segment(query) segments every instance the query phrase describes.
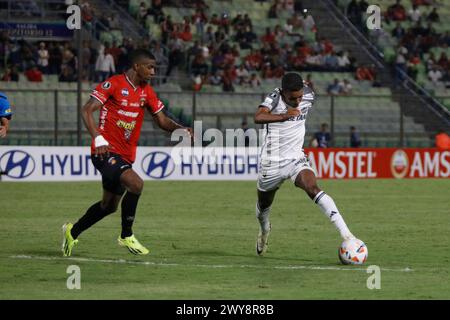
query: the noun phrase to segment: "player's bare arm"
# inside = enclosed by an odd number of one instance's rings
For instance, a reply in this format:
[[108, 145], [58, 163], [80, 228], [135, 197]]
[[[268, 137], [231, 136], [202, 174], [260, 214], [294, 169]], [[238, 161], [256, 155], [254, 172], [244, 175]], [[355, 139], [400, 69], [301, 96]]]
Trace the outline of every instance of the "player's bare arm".
[[294, 108], [288, 108], [287, 112], [283, 114], [272, 114], [269, 109], [270, 108], [264, 107], [260, 107], [256, 113], [255, 112], [254, 120], [256, 124], [261, 124], [277, 122], [283, 122], [288, 120], [289, 118], [294, 117], [300, 115], [300, 111], [298, 109]]
[[168, 117], [167, 116], [167, 115], [162, 112], [158, 112], [158, 113], [152, 115], [154, 120], [159, 127], [164, 130], [170, 132], [172, 132], [177, 129], [183, 129], [188, 131], [191, 137], [193, 137], [193, 133], [192, 128], [187, 127], [183, 127], [183, 126], [177, 123]]
[[95, 155], [101, 158], [105, 155], [108, 156], [109, 150], [109, 146], [108, 142], [104, 139], [98, 131], [97, 126], [94, 119], [93, 114], [95, 111], [99, 110], [102, 105], [101, 102], [94, 98], [90, 98], [90, 100], [82, 107], [81, 114], [85, 125], [95, 142]]
[[2, 116], [0, 126], [0, 137], [2, 137], [2, 138], [6, 137], [7, 132], [9, 127], [9, 120], [7, 118], [3, 118]]

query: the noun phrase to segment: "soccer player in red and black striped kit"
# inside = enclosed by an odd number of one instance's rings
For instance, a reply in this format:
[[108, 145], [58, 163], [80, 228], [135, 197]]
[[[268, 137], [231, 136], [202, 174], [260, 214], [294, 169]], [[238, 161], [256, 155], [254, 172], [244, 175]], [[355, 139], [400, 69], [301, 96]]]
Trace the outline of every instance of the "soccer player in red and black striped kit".
[[[82, 107], [82, 116], [85, 124], [92, 138], [91, 152], [93, 164], [102, 175], [103, 193], [102, 200], [92, 205], [82, 217], [75, 224], [67, 223], [63, 226], [64, 239], [62, 248], [64, 256], [70, 256], [73, 246], [78, 243], [77, 237], [84, 231], [108, 215], [116, 211], [121, 200], [122, 220], [122, 232], [118, 239], [119, 245], [124, 246], [133, 254], [145, 254], [149, 252], [135, 237], [132, 231], [132, 227], [135, 217], [137, 204], [145, 183], [131, 167], [135, 159], [137, 145], [144, 117], [144, 111], [148, 110], [159, 127], [167, 131], [172, 132], [177, 129], [184, 129], [193, 137], [192, 129], [184, 127], [170, 119], [162, 111], [164, 106], [151, 87], [147, 82], [155, 75], [156, 61], [154, 55], [148, 51], [139, 49], [131, 54], [130, 60], [131, 66], [124, 74], [116, 75], [99, 84], [92, 93], [90, 100]], [[98, 127], [92, 114], [100, 108], [100, 117]]]

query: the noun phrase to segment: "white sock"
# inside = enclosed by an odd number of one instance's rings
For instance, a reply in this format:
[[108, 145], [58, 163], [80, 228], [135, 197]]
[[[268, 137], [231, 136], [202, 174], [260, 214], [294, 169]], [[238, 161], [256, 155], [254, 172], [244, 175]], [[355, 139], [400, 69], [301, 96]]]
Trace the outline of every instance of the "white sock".
[[263, 210], [260, 210], [258, 203], [256, 203], [256, 216], [260, 224], [261, 230], [262, 232], [266, 232], [270, 231], [270, 228], [269, 215], [271, 207], [269, 207]]
[[349, 230], [344, 220], [331, 197], [327, 195], [324, 191], [320, 191], [314, 198], [313, 200], [330, 220], [333, 223], [340, 233], [341, 237], [344, 239], [355, 238]]

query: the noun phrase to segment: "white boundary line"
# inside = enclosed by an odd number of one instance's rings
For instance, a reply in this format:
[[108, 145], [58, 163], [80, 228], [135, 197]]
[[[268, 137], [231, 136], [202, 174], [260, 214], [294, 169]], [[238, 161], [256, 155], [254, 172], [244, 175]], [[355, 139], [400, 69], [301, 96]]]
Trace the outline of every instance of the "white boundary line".
[[[120, 260], [102, 259], [97, 259], [77, 257], [55, 257], [41, 256], [20, 255], [8, 256], [8, 258], [13, 259], [39, 260], [46, 261], [64, 261], [87, 262], [113, 264], [125, 264], [138, 265], [151, 266], [174, 267], [186, 267], [207, 268], [211, 269], [230, 268], [270, 269], [277, 270], [326, 270], [349, 271], [366, 271], [368, 267], [361, 267], [351, 266], [345, 267], [298, 265], [275, 266], [253, 265], [238, 265], [228, 264], [224, 265], [204, 264], [183, 264], [146, 261], [134, 261], [119, 259]], [[408, 267], [400, 269], [384, 268], [379, 269], [382, 271], [409, 272], [415, 271]]]

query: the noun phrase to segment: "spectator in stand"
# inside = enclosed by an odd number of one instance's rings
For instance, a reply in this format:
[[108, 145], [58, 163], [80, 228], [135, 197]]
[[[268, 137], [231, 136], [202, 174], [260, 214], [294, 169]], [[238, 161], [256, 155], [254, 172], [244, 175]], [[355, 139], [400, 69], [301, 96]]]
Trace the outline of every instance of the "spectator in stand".
[[261, 86], [261, 82], [257, 74], [256, 73], [252, 73], [252, 74], [249, 80], [249, 83], [252, 88], [256, 88]]
[[442, 72], [439, 69], [438, 65], [434, 65], [428, 73], [428, 79], [435, 85], [437, 85], [439, 81], [443, 78]]
[[392, 31], [391, 34], [393, 38], [394, 36], [397, 40], [401, 40], [405, 35], [405, 29], [402, 27], [400, 22], [398, 22], [397, 21], [396, 26]]
[[162, 0], [152, 0], [152, 3], [151, 8], [148, 9], [147, 14], [149, 15], [153, 15], [154, 17], [154, 21], [155, 23], [159, 23], [161, 22], [163, 17], [164, 17], [163, 6]]
[[435, 137], [435, 146], [440, 149], [443, 150], [450, 150], [450, 136], [443, 130], [439, 130], [436, 136]]
[[360, 5], [358, 4], [356, 0], [351, 0], [347, 6], [347, 16], [350, 21], [354, 25], [358, 27], [361, 25], [362, 14]]
[[62, 71], [58, 79], [61, 82], [74, 82], [78, 79], [77, 78], [73, 69], [69, 66], [64, 66], [63, 68], [62, 66]]
[[266, 27], [266, 31], [264, 35], [261, 38], [261, 40], [263, 43], [272, 44], [276, 42], [276, 38], [274, 33], [271, 31], [270, 27]]
[[351, 126], [350, 129], [350, 147], [353, 148], [359, 148], [361, 145], [361, 140], [359, 134], [354, 126]]
[[226, 35], [229, 35], [230, 33], [230, 27], [231, 23], [229, 19], [229, 15], [227, 13], [223, 13], [220, 20], [220, 25], [223, 29]]
[[49, 64], [49, 53], [44, 42], [39, 43], [38, 58], [37, 64], [42, 73], [47, 74], [49, 70], [48, 66]]
[[95, 69], [97, 77], [97, 81], [99, 82], [103, 82], [113, 74], [116, 72], [115, 67], [114, 60], [111, 54], [107, 53], [108, 46], [105, 42], [105, 46], [102, 45], [99, 50], [99, 54], [97, 58]]
[[274, 32], [273, 32], [275, 36], [276, 41], [278, 42], [282, 39], [284, 38], [285, 34], [285, 33], [282, 29], [280, 25], [276, 25], [274, 29]]
[[241, 85], [246, 84], [249, 82], [249, 78], [250, 74], [248, 70], [246, 68], [244, 63], [242, 63], [236, 72], [237, 74], [237, 83]]
[[184, 61], [184, 45], [182, 40], [172, 35], [172, 37], [170, 41], [169, 42], [169, 51], [170, 49], [169, 58], [169, 62], [167, 71], [165, 76], [166, 78], [170, 76], [173, 69], [178, 67], [182, 65]]
[[407, 57], [408, 51], [405, 47], [401, 46], [397, 49], [397, 54], [395, 62], [395, 84], [397, 85], [399, 81], [403, 81], [404, 77], [403, 73], [407, 73]]
[[289, 13], [292, 14], [295, 12], [295, 7], [294, 0], [284, 0], [283, 5], [283, 9]]
[[112, 46], [108, 48], [105, 48], [105, 53], [107, 54], [111, 54], [114, 60], [114, 64], [117, 65], [118, 63], [119, 57], [122, 52], [122, 51], [117, 44], [117, 41], [114, 40]]
[[359, 80], [363, 80], [374, 81], [376, 76], [374, 68], [369, 66], [363, 66], [365, 65], [358, 67], [356, 71], [356, 79]]
[[113, 13], [115, 14], [112, 14], [107, 18], [108, 22], [108, 26], [110, 30], [117, 30], [121, 29], [121, 23], [119, 19], [117, 14]]
[[408, 76], [412, 78], [414, 80], [416, 80], [418, 71], [418, 66], [421, 62], [420, 58], [417, 52], [411, 54], [408, 60], [407, 65], [407, 72]]
[[449, 61], [445, 52], [442, 52], [438, 62], [438, 64], [442, 69], [443, 70], [447, 70], [449, 66]]
[[194, 77], [198, 75], [202, 76], [206, 76], [207, 73], [209, 68], [205, 61], [205, 60], [204, 56], [200, 53], [196, 55], [192, 62], [191, 67], [191, 73]]
[[214, 74], [209, 77], [209, 83], [212, 85], [220, 85], [223, 81], [222, 77], [223, 73], [224, 72], [220, 70], [216, 70]]
[[421, 16], [422, 14], [420, 10], [417, 5], [413, 5], [411, 9], [408, 12], [408, 18], [414, 23], [416, 23], [420, 21], [421, 20]]
[[163, 49], [160, 42], [158, 41], [154, 41], [154, 44], [152, 52], [153, 53], [158, 64], [163, 65], [167, 65], [168, 63], [168, 58]]
[[42, 73], [35, 64], [34, 66], [33, 66], [25, 72], [25, 75], [30, 82], [42, 82]]
[[431, 70], [432, 67], [436, 64], [437, 64], [437, 61], [435, 57], [433, 52], [430, 52], [426, 61], [426, 67], [427, 71]]
[[406, 10], [400, 2], [402, 1], [400, 0], [396, 0], [396, 3], [388, 7], [386, 19], [387, 18], [388, 21], [392, 20], [395, 21], [405, 21], [407, 18]]
[[352, 62], [351, 62], [347, 51], [343, 52], [339, 52], [337, 56], [338, 65], [339, 71], [350, 71], [353, 69], [352, 64]]
[[19, 81], [19, 75], [17, 71], [17, 68], [14, 64], [13, 66], [9, 66], [5, 69], [5, 73], [3, 75], [1, 80], [4, 81], [12, 81], [16, 82]]
[[252, 23], [251, 19], [247, 13], [245, 13], [244, 16], [242, 25], [245, 27], [253, 27], [253, 23]]
[[191, 32], [191, 28], [189, 24], [184, 24], [182, 27], [182, 32], [178, 33], [178, 37], [184, 41], [186, 42], [190, 42], [192, 40], [193, 36]]
[[[313, 138], [316, 142], [317, 143], [317, 147], [322, 148], [326, 148], [330, 147], [331, 141], [332, 139], [330, 134], [328, 131], [328, 124], [326, 123], [322, 123], [320, 131], [315, 133]], [[315, 143], [313, 142], [309, 144], [315, 145]]]
[[440, 18], [438, 12], [437, 14], [437, 9], [438, 8], [434, 7], [427, 17], [427, 21], [435, 23], [440, 21]]
[[137, 15], [138, 20], [141, 24], [144, 28], [146, 24], [146, 19], [148, 15], [148, 8], [145, 2], [141, 2], [139, 6], [139, 7]]
[[324, 63], [326, 68], [330, 70], [334, 71], [338, 70], [338, 59], [334, 52], [331, 52], [325, 56], [325, 60]]
[[336, 78], [332, 84], [328, 85], [327, 89], [327, 93], [330, 95], [340, 95], [342, 92], [342, 87], [338, 79]]
[[252, 44], [257, 38], [256, 34], [252, 31], [252, 26], [245, 26], [238, 31], [235, 38], [235, 41], [239, 42], [239, 45], [241, 49], [252, 49]]
[[208, 45], [212, 46], [216, 43], [215, 38], [215, 34], [211, 25], [210, 24], [207, 28], [207, 29], [202, 38], [202, 42]]
[[162, 44], [167, 45], [170, 35], [171, 35], [175, 28], [170, 15], [166, 16], [168, 17], [163, 17], [163, 18], [160, 24], [161, 28], [161, 38]]
[[204, 12], [200, 9], [196, 9], [196, 10], [193, 16], [192, 17], [192, 23], [195, 25], [196, 29], [196, 34], [198, 38], [202, 39], [204, 34], [204, 27], [207, 22], [207, 18]]
[[347, 96], [352, 94], [353, 92], [353, 88], [350, 82], [346, 79], [344, 79], [343, 82], [340, 83], [341, 89], [341, 94], [343, 95], [347, 95]]
[[278, 17], [277, 8], [277, 4], [275, 1], [270, 7], [268, 14], [268, 18], [271, 19], [277, 19]]
[[256, 70], [260, 70], [262, 66], [263, 58], [260, 52], [261, 51], [255, 50], [257, 49], [252, 49], [250, 53], [246, 58], [245, 56], [245, 61], [247, 69], [251, 71]]
[[225, 70], [222, 80], [223, 80], [223, 84], [222, 88], [224, 92], [234, 92], [233, 79], [232, 74], [229, 69], [227, 70]]
[[304, 9], [303, 12], [303, 17], [302, 21], [304, 33], [305, 34], [309, 32], [317, 32], [316, 27], [314, 19], [311, 14], [310, 15], [306, 9]]
[[61, 70], [62, 60], [63, 59], [62, 48], [60, 44], [58, 43], [52, 43], [50, 47], [49, 48], [49, 64], [50, 74], [60, 74]]
[[217, 13], [213, 13], [209, 22], [211, 24], [216, 26], [220, 26], [221, 24], [221, 20], [219, 18]]
[[305, 79], [305, 84], [309, 87], [314, 91], [315, 91], [314, 84], [312, 80], [312, 76], [311, 74], [307, 74], [306, 81]]

